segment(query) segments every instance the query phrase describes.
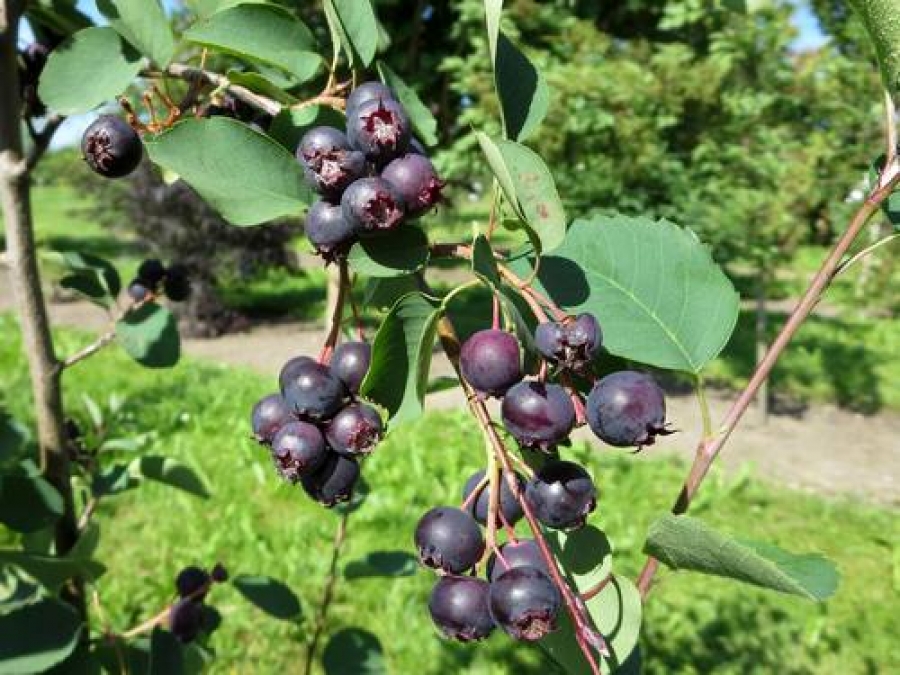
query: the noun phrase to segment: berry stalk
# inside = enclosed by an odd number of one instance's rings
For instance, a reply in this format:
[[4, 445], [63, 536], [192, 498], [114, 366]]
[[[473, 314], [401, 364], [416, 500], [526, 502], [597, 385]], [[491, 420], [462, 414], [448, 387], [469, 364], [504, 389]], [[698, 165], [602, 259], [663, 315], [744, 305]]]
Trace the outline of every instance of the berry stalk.
[[345, 301], [350, 291], [350, 283], [348, 267], [346, 259], [341, 259], [338, 264], [339, 266], [339, 284], [338, 293], [330, 323], [330, 328], [322, 349], [319, 356], [319, 362], [327, 365], [330, 359], [339, 338]]

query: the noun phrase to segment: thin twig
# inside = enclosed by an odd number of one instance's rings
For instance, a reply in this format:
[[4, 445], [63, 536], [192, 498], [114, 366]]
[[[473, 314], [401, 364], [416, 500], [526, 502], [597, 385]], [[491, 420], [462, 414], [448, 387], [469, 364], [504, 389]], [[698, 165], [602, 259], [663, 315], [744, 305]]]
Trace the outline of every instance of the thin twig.
[[871, 254], [879, 248], [895, 240], [900, 237], [900, 233], [893, 233], [864, 248], [849, 258], [843, 261], [834, 272], [835, 278], [842, 274], [846, 273], [850, 268], [864, 258]]
[[226, 90], [240, 100], [270, 115], [275, 116], [281, 112], [283, 106], [278, 101], [254, 92], [245, 87], [232, 83], [226, 76], [207, 70], [179, 63], [172, 63], [164, 71], [152, 70], [142, 71], [141, 75], [148, 78], [161, 77], [172, 77], [190, 82], [202, 81], [221, 89]]
[[342, 259], [339, 263], [339, 284], [338, 293], [330, 323], [330, 328], [324, 344], [319, 356], [319, 362], [323, 364], [328, 364], [335, 347], [339, 338], [343, 314], [344, 306], [349, 290], [350, 283], [348, 265], [346, 260]]
[[68, 368], [83, 360], [87, 359], [95, 354], [111, 343], [115, 340], [116, 334], [114, 330], [109, 330], [103, 334], [94, 342], [72, 355], [68, 357], [59, 364], [62, 369]]

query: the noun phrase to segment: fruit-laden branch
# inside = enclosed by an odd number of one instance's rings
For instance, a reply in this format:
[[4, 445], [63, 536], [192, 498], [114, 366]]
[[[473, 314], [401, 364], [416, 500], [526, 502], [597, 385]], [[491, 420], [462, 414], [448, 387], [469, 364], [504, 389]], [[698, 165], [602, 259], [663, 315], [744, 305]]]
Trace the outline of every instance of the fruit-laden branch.
[[[42, 471], [47, 479], [62, 496], [64, 512], [56, 524], [55, 539], [57, 553], [62, 556], [73, 547], [78, 537], [74, 503], [70, 480], [70, 466], [64, 420], [60, 375], [42, 291], [35, 245], [30, 198], [30, 174], [22, 143], [18, 67], [16, 50], [17, 30], [16, 18], [20, 5], [9, 0], [0, 0], [0, 120], [0, 201], [5, 223], [7, 255], [17, 314], [22, 328], [23, 344], [30, 371]], [[68, 589], [69, 598], [84, 617], [85, 609], [82, 587], [73, 586]]]
[[[695, 495], [711, 466], [754, 399], [759, 389], [769, 376], [772, 369], [788, 344], [832, 282], [849, 248], [872, 216], [891, 193], [900, 180], [900, 166], [895, 158], [893, 162], [887, 164], [880, 175], [878, 184], [867, 197], [852, 219], [848, 228], [825, 260], [805, 293], [759, 364], [746, 387], [734, 403], [716, 434], [702, 439], [698, 446], [693, 464], [672, 510], [677, 515], [687, 511]], [[647, 561], [639, 577], [637, 584], [643, 598], [647, 596], [659, 564], [657, 560], [651, 557]]]

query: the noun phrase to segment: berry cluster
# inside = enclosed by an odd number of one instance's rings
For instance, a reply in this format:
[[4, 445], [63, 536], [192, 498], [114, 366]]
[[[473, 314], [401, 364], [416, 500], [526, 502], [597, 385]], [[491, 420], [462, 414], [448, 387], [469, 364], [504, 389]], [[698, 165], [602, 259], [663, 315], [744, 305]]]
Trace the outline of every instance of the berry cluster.
[[360, 474], [359, 460], [373, 451], [383, 436], [382, 420], [378, 411], [358, 398], [359, 388], [368, 369], [371, 357], [371, 346], [364, 342], [345, 342], [337, 346], [327, 364], [306, 356], [295, 357], [284, 365], [279, 376], [280, 393], [271, 394], [261, 399], [253, 408], [251, 423], [255, 440], [269, 448], [277, 473], [285, 480], [293, 484], [300, 483], [310, 497], [327, 507], [349, 501]]
[[[553, 580], [549, 559], [536, 539], [518, 538], [514, 528], [527, 509], [544, 528], [570, 531], [582, 527], [597, 504], [598, 490], [584, 467], [558, 458], [556, 447], [566, 442], [575, 425], [587, 421], [595, 434], [610, 445], [642, 447], [653, 443], [656, 435], [666, 433], [664, 396], [652, 378], [642, 373], [622, 370], [597, 380], [585, 403], [571, 384], [571, 375], [591, 378], [590, 368], [601, 346], [602, 334], [597, 319], [588, 313], [560, 322], [543, 321], [536, 329], [535, 343], [543, 362], [538, 378], [525, 379], [520, 345], [514, 336], [498, 328], [480, 330], [463, 343], [459, 359], [462, 376], [480, 396], [500, 397], [503, 426], [522, 448], [541, 450], [550, 456], [526, 481], [522, 476], [501, 474], [498, 481], [488, 481], [483, 470], [472, 475], [465, 484], [462, 508], [444, 506], [431, 509], [419, 520], [414, 537], [420, 563], [442, 574], [432, 592], [428, 607], [435, 625], [449, 638], [464, 641], [482, 640], [497, 626], [516, 640], [537, 641], [553, 630], [564, 597]], [[491, 486], [498, 488], [495, 528], [506, 532], [508, 541], [498, 547], [484, 537], [479, 525], [486, 526], [490, 518]], [[485, 579], [472, 575], [472, 570], [484, 566]], [[549, 382], [548, 372], [559, 381]]]
[[310, 209], [305, 222], [305, 230], [309, 240], [327, 261], [344, 255], [358, 238], [393, 231], [406, 220], [420, 217], [440, 201], [443, 184], [420, 144], [413, 138], [411, 124], [407, 112], [388, 87], [378, 82], [367, 82], [353, 90], [346, 101], [346, 130], [323, 126], [313, 128], [304, 135], [296, 151], [296, 157], [303, 167], [307, 183], [322, 197]]
[[189, 297], [191, 288], [187, 268], [180, 264], [173, 264], [167, 267], [160, 261], [156, 259], [147, 259], [142, 262], [138, 269], [135, 279], [129, 284], [127, 292], [130, 298], [136, 303], [143, 303], [162, 293], [174, 302], [183, 302]]
[[179, 641], [186, 644], [195, 640], [202, 631], [211, 631], [213, 627], [208, 619], [209, 609], [204, 603], [207, 594], [213, 583], [224, 583], [228, 577], [227, 569], [219, 563], [210, 571], [194, 566], [185, 567], [176, 577], [175, 584], [179, 599], [170, 606], [167, 619], [168, 628]]

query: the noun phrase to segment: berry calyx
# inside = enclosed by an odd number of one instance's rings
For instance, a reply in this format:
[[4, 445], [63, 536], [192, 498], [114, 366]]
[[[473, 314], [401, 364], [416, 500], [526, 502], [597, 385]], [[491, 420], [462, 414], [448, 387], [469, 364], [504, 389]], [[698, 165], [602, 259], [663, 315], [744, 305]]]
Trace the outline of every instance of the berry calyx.
[[294, 415], [282, 396], [278, 394], [271, 394], [259, 400], [253, 408], [251, 416], [251, 425], [254, 438], [261, 444], [271, 444], [276, 435], [281, 428], [294, 420]]
[[371, 344], [360, 341], [352, 341], [339, 344], [332, 355], [329, 365], [332, 371], [345, 385], [350, 393], [354, 395], [359, 394], [360, 386], [368, 371], [371, 360]]
[[573, 529], [583, 526], [589, 513], [595, 509], [597, 490], [590, 476], [582, 466], [568, 461], [554, 461], [546, 464], [526, 486], [525, 499], [539, 521], [548, 527], [556, 529]]
[[326, 437], [331, 448], [337, 453], [351, 455], [363, 455], [371, 453], [381, 439], [383, 432], [383, 424], [380, 416], [374, 408], [368, 405], [360, 403], [354, 403], [343, 408], [329, 423], [326, 430]]
[[357, 462], [353, 459], [333, 453], [329, 453], [323, 465], [316, 471], [301, 478], [301, 484], [309, 496], [326, 507], [330, 508], [340, 503], [349, 502], [352, 497], [354, 488], [360, 476], [360, 470]]
[[501, 396], [511, 387], [522, 379], [521, 357], [519, 343], [513, 335], [498, 329], [486, 329], [477, 332], [467, 339], [462, 346], [460, 356], [460, 366], [463, 377], [478, 391], [486, 395]]
[[121, 118], [110, 115], [102, 115], [85, 130], [81, 144], [82, 155], [91, 169], [104, 177], [117, 178], [130, 174], [140, 162], [143, 154], [143, 147], [137, 133]]
[[547, 450], [565, 440], [574, 427], [576, 419], [574, 406], [566, 390], [559, 385], [534, 381], [525, 381], [515, 385], [509, 389], [503, 399], [501, 410], [502, 419], [506, 428], [522, 446]]
[[364, 154], [352, 148], [345, 134], [336, 128], [321, 126], [309, 130], [302, 139], [296, 151], [297, 160], [304, 166], [304, 175], [307, 182], [313, 189], [321, 194], [337, 199], [351, 183], [364, 175], [366, 171], [366, 164]]
[[422, 154], [407, 154], [390, 162], [381, 173], [381, 177], [393, 186], [405, 203], [407, 214], [412, 217], [420, 216], [439, 203], [442, 198], [442, 190], [445, 184], [440, 180], [434, 167], [430, 160]]
[[400, 103], [392, 99], [380, 98], [363, 102], [351, 110], [347, 118], [347, 136], [353, 148], [362, 152], [371, 161], [384, 163], [404, 153], [409, 144], [411, 136], [411, 125], [406, 112]]
[[526, 566], [513, 568], [505, 572], [490, 584], [489, 603], [490, 612], [496, 624], [516, 640], [529, 641], [539, 640], [555, 628], [561, 601], [560, 593], [546, 574], [538, 569]]
[[608, 444], [618, 447], [635, 447], [640, 448], [654, 444], [656, 436], [671, 434], [665, 423], [665, 398], [662, 390], [651, 376], [637, 371], [619, 371], [606, 376], [596, 383], [587, 400], [587, 412], [588, 422], [595, 435]]
[[284, 383], [282, 393], [288, 405], [295, 414], [310, 421], [321, 421], [332, 417], [342, 406], [346, 393], [343, 383], [332, 373], [328, 367], [310, 359], [297, 364], [291, 371], [292, 377]]
[[404, 214], [404, 208], [400, 197], [389, 183], [380, 177], [358, 179], [348, 187], [341, 198], [341, 205], [343, 216], [349, 226], [358, 233], [371, 234], [391, 231], [401, 224]]
[[[480, 470], [470, 476], [465, 485], [463, 492], [463, 502], [469, 505], [465, 508], [482, 526], [487, 523], [490, 499], [490, 483], [485, 484], [479, 491], [478, 495], [470, 499], [471, 494], [487, 474], [484, 470]], [[514, 525], [524, 515], [519, 503], [508, 484], [506, 474], [501, 474], [500, 479], [499, 512], [497, 522], [498, 526], [502, 526], [501, 516], [510, 525]], [[520, 489], [524, 489], [524, 480], [516, 473], [516, 479], [520, 486]]]
[[592, 314], [582, 313], [567, 323], [547, 322], [538, 325], [535, 331], [535, 345], [540, 354], [550, 362], [577, 372], [585, 370], [591, 365], [602, 343], [602, 332], [596, 319]]
[[436, 507], [427, 512], [420, 520], [416, 527], [414, 539], [420, 562], [424, 565], [447, 573], [460, 574], [472, 568], [484, 552], [485, 543], [479, 526], [471, 515], [460, 509], [452, 507]]
[[344, 217], [342, 207], [320, 199], [311, 207], [307, 215], [304, 226], [306, 236], [319, 254], [327, 261], [332, 261], [347, 253], [352, 245], [356, 240], [356, 230]]
[[477, 641], [486, 638], [493, 630], [495, 626], [488, 607], [489, 587], [487, 582], [476, 578], [463, 576], [445, 576], [438, 580], [432, 591], [429, 602], [429, 610], [434, 623], [444, 635], [451, 639], [463, 642]]
[[328, 455], [328, 449], [322, 434], [316, 426], [305, 422], [289, 422], [282, 427], [272, 441], [272, 455], [276, 469], [281, 477], [290, 482], [295, 483], [299, 481], [301, 477], [317, 470], [325, 461]]

